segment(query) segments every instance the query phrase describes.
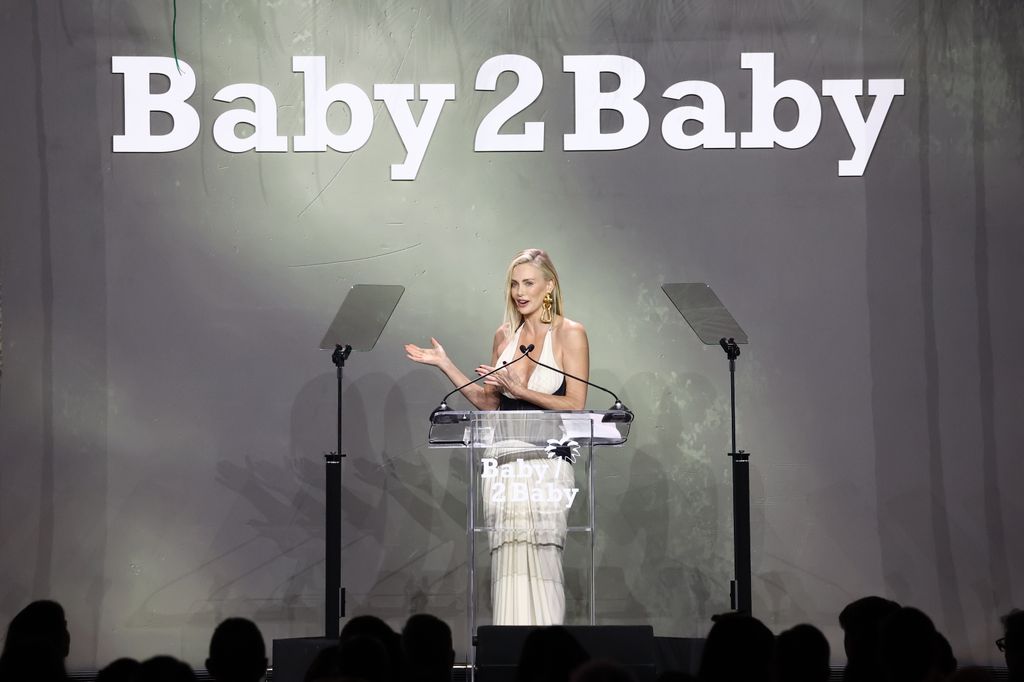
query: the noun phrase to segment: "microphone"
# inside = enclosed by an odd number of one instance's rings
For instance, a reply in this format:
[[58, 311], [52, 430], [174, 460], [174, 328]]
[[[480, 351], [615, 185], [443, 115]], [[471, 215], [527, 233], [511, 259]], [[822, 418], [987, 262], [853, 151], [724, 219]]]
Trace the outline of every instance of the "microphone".
[[456, 393], [467, 387], [480, 381], [490, 375], [508, 367], [528, 356], [528, 353], [535, 349], [534, 343], [527, 346], [521, 346], [520, 351], [524, 353], [510, 362], [503, 361], [502, 366], [494, 369], [462, 385], [457, 387], [444, 396], [438, 407], [431, 413], [430, 418], [431, 423], [441, 424], [446, 423], [455, 423], [457, 420], [450, 415], [444, 416], [443, 413], [451, 411], [447, 404], [447, 399]]
[[529, 354], [534, 349], [532, 343], [529, 347], [525, 346], [520, 346], [520, 351], [524, 354], [520, 357], [526, 357], [532, 362], [538, 365], [603, 391], [612, 396], [615, 402], [603, 419], [604, 422], [628, 423], [633, 421], [634, 415], [632, 411], [621, 402], [617, 395], [608, 389], [559, 369], [548, 365], [533, 358]]

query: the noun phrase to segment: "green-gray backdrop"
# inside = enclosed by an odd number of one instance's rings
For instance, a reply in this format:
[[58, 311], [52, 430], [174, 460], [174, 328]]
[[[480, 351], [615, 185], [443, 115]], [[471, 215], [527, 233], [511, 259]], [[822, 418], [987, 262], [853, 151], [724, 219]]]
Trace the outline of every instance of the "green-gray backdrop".
[[[201, 131], [194, 144], [172, 153], [114, 153], [113, 137], [124, 132], [124, 77], [111, 71], [113, 56], [172, 56], [172, 0], [13, 1], [2, 4], [2, 124], [0, 459], [0, 621], [34, 598], [53, 597], [66, 605], [73, 637], [71, 665], [88, 667], [165, 651], [200, 665], [214, 623], [230, 614], [251, 617], [269, 638], [316, 634], [322, 628], [323, 452], [333, 447], [334, 367], [316, 345], [350, 284], [397, 282], [408, 289], [374, 352], [352, 357], [346, 375], [345, 581], [351, 614], [376, 613], [398, 627], [411, 611], [431, 611], [464, 632], [464, 475], [460, 453], [426, 449], [426, 417], [446, 387], [442, 376], [405, 360], [401, 345], [437, 336], [465, 370], [485, 360], [501, 313], [504, 268], [515, 251], [532, 245], [548, 249], [560, 270], [569, 314], [589, 329], [593, 380], [617, 389], [639, 416], [629, 446], [601, 454], [598, 471], [598, 618], [601, 623], [652, 623], [660, 635], [700, 636], [727, 605], [732, 555], [727, 366], [720, 349], [702, 347], [659, 289], [665, 281], [708, 281], [752, 336], [739, 362], [740, 444], [752, 451], [754, 609], [775, 632], [805, 620], [824, 628], [842, 661], [837, 612], [854, 597], [879, 593], [929, 612], [963, 661], [995, 662], [998, 616], [1024, 600], [1022, 409], [1022, 120], [1024, 13], [1018, 3], [866, 0], [496, 2], [212, 1], [178, 0], [176, 55], [194, 69]], [[776, 81], [798, 78], [820, 93], [822, 79], [904, 79], [863, 176], [839, 177], [836, 164], [854, 151], [833, 101], [821, 98], [821, 130], [799, 149], [673, 149], [661, 137], [661, 119], [680, 103], [661, 97], [678, 80], [714, 82], [724, 94], [728, 131], [751, 130], [752, 80], [739, 63], [744, 52], [774, 53]], [[303, 83], [292, 56], [325, 56], [327, 83], [354, 83], [371, 97], [374, 83], [455, 83], [414, 181], [391, 181], [388, 169], [405, 154], [386, 107], [373, 100], [373, 134], [357, 152], [228, 153], [212, 140], [215, 117], [246, 102], [218, 103], [213, 94], [230, 83], [261, 83], [274, 94], [280, 135], [303, 133]], [[562, 151], [562, 135], [574, 129], [574, 81], [561, 67], [564, 55], [624, 55], [643, 65], [651, 127], [644, 142], [620, 151]], [[543, 70], [544, 92], [504, 130], [545, 122], [544, 152], [473, 152], [477, 124], [516, 83], [506, 75], [495, 93], [473, 89], [480, 64], [498, 54], [526, 55]], [[795, 106], [783, 100], [774, 115], [783, 130], [795, 124]], [[345, 130], [346, 109], [331, 108], [332, 128]], [[153, 114], [154, 132], [169, 130], [169, 116]], [[615, 131], [621, 121], [607, 113], [602, 129]]]

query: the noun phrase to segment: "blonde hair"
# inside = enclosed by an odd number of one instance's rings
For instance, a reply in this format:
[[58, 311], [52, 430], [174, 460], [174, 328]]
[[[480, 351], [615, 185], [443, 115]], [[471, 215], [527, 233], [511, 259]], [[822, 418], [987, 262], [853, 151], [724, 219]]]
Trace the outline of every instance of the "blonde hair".
[[552, 305], [553, 325], [564, 312], [564, 305], [557, 272], [547, 252], [541, 249], [532, 248], [523, 250], [513, 258], [507, 270], [505, 289], [505, 304], [504, 325], [510, 337], [523, 322], [523, 316], [512, 302], [511, 293], [511, 282], [514, 269], [519, 265], [530, 264], [540, 269], [546, 281], [554, 283], [551, 293], [553, 301]]

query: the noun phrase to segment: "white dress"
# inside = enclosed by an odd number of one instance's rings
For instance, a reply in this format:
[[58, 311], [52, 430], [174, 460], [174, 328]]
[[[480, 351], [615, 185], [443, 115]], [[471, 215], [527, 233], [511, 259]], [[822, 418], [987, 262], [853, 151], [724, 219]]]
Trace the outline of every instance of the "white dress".
[[[561, 625], [565, 617], [565, 605], [562, 551], [565, 543], [568, 512], [564, 497], [553, 501], [552, 486], [559, 491], [574, 487], [574, 473], [571, 463], [557, 457], [549, 458], [545, 450], [536, 446], [551, 438], [561, 438], [562, 434], [551, 422], [510, 412], [495, 413], [495, 438], [486, 455], [497, 460], [499, 475], [483, 479], [485, 525], [490, 529], [492, 621], [496, 625]], [[528, 381], [528, 389], [555, 395], [563, 387], [564, 375], [537, 365]], [[549, 328], [538, 360], [553, 367], [559, 367], [552, 348], [552, 336]], [[520, 329], [497, 360], [509, 362], [518, 356]]]

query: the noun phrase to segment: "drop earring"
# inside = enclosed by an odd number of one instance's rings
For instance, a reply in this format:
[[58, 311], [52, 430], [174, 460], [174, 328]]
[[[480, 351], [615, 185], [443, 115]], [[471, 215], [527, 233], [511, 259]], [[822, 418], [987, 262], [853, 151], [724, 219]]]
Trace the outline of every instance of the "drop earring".
[[553, 298], [550, 292], [545, 295], [542, 304], [542, 309], [540, 317], [540, 322], [546, 324], [552, 323], [553, 319]]

